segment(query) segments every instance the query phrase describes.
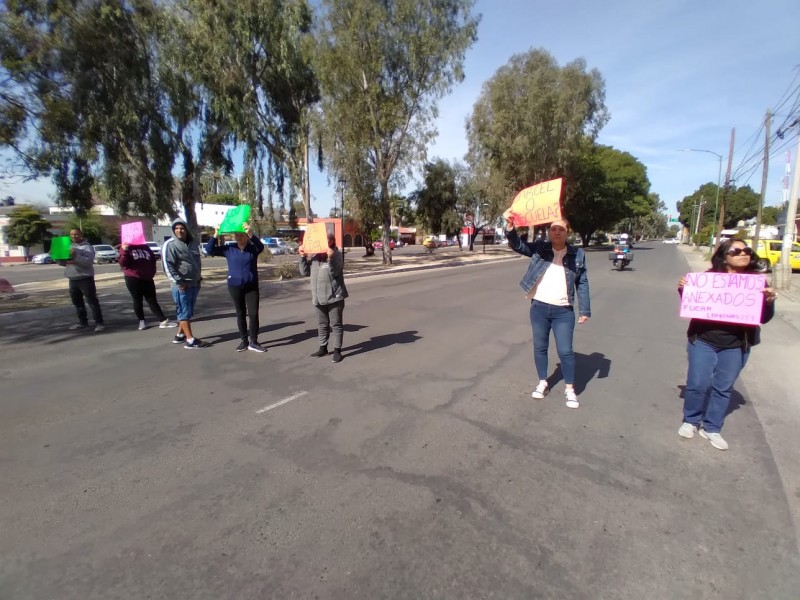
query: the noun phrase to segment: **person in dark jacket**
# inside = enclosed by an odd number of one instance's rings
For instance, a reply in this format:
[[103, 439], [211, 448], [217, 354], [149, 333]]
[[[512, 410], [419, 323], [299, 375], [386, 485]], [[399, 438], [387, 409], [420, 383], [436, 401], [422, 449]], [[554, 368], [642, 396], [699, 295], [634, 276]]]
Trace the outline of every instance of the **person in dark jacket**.
[[139, 331], [144, 330], [148, 328], [144, 317], [143, 300], [146, 300], [151, 311], [158, 319], [160, 328], [168, 328], [177, 327], [177, 323], [168, 320], [158, 302], [154, 280], [157, 266], [157, 260], [150, 247], [144, 244], [123, 244], [118, 261], [123, 271], [126, 286], [133, 300], [134, 312], [139, 322]]
[[[684, 438], [693, 438], [696, 431], [716, 449], [727, 450], [730, 445], [720, 434], [728, 408], [734, 384], [748, 359], [751, 347], [760, 342], [760, 326], [695, 319], [691, 319], [687, 333], [688, 374], [684, 393], [683, 422], [677, 433]], [[708, 272], [750, 274], [757, 274], [757, 257], [745, 243], [739, 240], [724, 240], [711, 257], [712, 267]], [[763, 289], [764, 297], [761, 318], [762, 325], [774, 317], [776, 292], [773, 288], [767, 287]], [[682, 297], [687, 280], [681, 277], [678, 284], [678, 290]]]
[[[206, 253], [210, 256], [225, 257], [228, 265], [228, 290], [234, 304], [241, 341], [235, 350], [239, 353], [248, 350], [263, 353], [267, 350], [258, 343], [259, 325], [259, 287], [257, 267], [258, 255], [263, 252], [264, 246], [260, 239], [254, 235], [248, 223], [245, 233], [235, 233], [236, 245], [218, 245], [218, 229], [206, 245]], [[249, 330], [246, 322], [249, 315]]]
[[95, 323], [94, 332], [100, 332], [105, 330], [104, 321], [96, 290], [93, 265], [95, 258], [95, 252], [93, 246], [84, 238], [80, 229], [74, 227], [70, 232], [71, 246], [69, 259], [59, 261], [60, 265], [65, 267], [64, 275], [69, 281], [69, 290], [71, 300], [76, 309], [79, 321], [70, 327], [71, 330], [86, 329], [89, 325], [85, 302], [89, 303]]
[[176, 344], [184, 344], [184, 348], [191, 349], [207, 348], [210, 344], [194, 336], [191, 327], [191, 322], [202, 279], [201, 268], [200, 245], [191, 234], [185, 221], [181, 219], [175, 219], [172, 224], [173, 236], [162, 245], [162, 263], [165, 274], [171, 283], [171, 292], [176, 305], [177, 320], [179, 321], [178, 332], [172, 341]]
[[302, 276], [310, 276], [312, 300], [318, 319], [318, 329], [319, 349], [310, 357], [322, 357], [328, 354], [329, 333], [332, 329], [334, 346], [332, 362], [339, 363], [343, 358], [341, 352], [343, 340], [343, 309], [348, 293], [344, 283], [343, 268], [344, 264], [342, 255], [336, 246], [334, 234], [328, 234], [328, 252], [308, 255], [302, 245], [299, 247], [300, 261], [299, 269]]

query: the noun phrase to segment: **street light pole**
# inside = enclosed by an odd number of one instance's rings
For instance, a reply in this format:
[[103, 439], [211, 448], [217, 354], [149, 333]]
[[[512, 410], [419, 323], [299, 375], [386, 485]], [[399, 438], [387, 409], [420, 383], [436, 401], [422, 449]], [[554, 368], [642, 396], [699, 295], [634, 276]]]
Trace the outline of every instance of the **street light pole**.
[[703, 152], [717, 156], [719, 161], [718, 178], [715, 201], [714, 217], [712, 223], [712, 231], [709, 245], [709, 249], [713, 251], [715, 244], [717, 215], [719, 206], [719, 195], [721, 184], [721, 173], [723, 156], [720, 154], [713, 151], [701, 149], [685, 149], [682, 151]]

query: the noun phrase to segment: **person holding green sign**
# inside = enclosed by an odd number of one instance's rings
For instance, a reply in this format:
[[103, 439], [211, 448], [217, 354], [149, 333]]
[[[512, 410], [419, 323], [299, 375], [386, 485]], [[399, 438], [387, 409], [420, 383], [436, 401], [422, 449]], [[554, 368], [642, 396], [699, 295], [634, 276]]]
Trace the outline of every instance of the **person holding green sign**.
[[81, 230], [76, 228], [70, 231], [70, 242], [69, 259], [57, 261], [59, 264], [65, 267], [64, 275], [68, 278], [70, 295], [71, 300], [76, 309], [79, 321], [70, 327], [71, 330], [85, 329], [89, 326], [85, 300], [89, 303], [95, 324], [94, 331], [99, 333], [105, 329], [103, 317], [97, 294], [93, 268], [95, 253], [91, 244], [83, 238]]
[[[206, 245], [206, 251], [209, 256], [226, 257], [228, 269], [228, 290], [234, 303], [241, 342], [236, 349], [237, 352], [250, 351], [263, 353], [267, 350], [258, 343], [259, 325], [259, 286], [257, 266], [257, 259], [264, 249], [263, 243], [252, 231], [249, 225], [245, 222], [244, 227], [246, 233], [239, 232], [235, 233], [236, 245], [218, 245], [219, 229]], [[249, 317], [249, 330], [247, 324], [247, 317]]]

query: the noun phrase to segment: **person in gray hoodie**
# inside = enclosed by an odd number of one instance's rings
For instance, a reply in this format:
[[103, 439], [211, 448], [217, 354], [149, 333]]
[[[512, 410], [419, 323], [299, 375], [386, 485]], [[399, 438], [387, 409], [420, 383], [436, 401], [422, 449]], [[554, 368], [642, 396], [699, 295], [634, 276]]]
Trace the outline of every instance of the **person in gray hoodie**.
[[301, 276], [310, 276], [312, 299], [318, 320], [319, 349], [310, 357], [322, 357], [328, 354], [329, 330], [333, 332], [334, 349], [331, 362], [339, 363], [343, 358], [341, 352], [343, 340], [343, 312], [345, 301], [348, 295], [343, 276], [343, 257], [336, 246], [334, 234], [328, 234], [328, 252], [308, 255], [303, 246], [299, 246], [300, 261], [299, 268]]
[[178, 332], [172, 342], [178, 344], [183, 343], [186, 349], [206, 348], [210, 345], [193, 335], [190, 323], [200, 288], [201, 276], [201, 259], [199, 243], [192, 236], [185, 221], [178, 218], [173, 221], [172, 225], [173, 237], [169, 239], [163, 244], [161, 253], [163, 270], [171, 284], [171, 290], [176, 306], [178, 325]]
[[95, 258], [95, 251], [91, 244], [83, 238], [81, 229], [74, 228], [70, 232], [71, 244], [70, 259], [59, 261], [59, 264], [65, 267], [64, 275], [69, 279], [70, 298], [77, 311], [79, 322], [69, 328], [73, 330], [85, 329], [89, 326], [85, 300], [89, 303], [95, 324], [94, 331], [99, 332], [105, 329], [101, 308], [97, 296], [93, 265]]

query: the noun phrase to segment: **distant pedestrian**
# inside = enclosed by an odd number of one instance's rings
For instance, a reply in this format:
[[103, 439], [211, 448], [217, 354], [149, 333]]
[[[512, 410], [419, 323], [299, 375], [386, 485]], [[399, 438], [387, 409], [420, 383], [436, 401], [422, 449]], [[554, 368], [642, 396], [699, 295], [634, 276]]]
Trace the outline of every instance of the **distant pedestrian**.
[[328, 355], [328, 344], [330, 332], [333, 332], [333, 348], [332, 362], [339, 363], [343, 358], [341, 352], [343, 341], [343, 310], [348, 293], [344, 282], [343, 269], [343, 256], [336, 246], [334, 235], [328, 234], [328, 250], [324, 253], [308, 255], [302, 245], [297, 249], [301, 257], [299, 268], [302, 276], [310, 276], [312, 299], [318, 321], [318, 331], [319, 349], [310, 356], [321, 357]]
[[[714, 448], [727, 451], [729, 444], [720, 434], [727, 413], [734, 384], [749, 358], [750, 349], [760, 342], [760, 326], [695, 319], [691, 319], [687, 332], [688, 341], [687, 346], [688, 364], [687, 381], [684, 393], [683, 422], [677, 433], [684, 438], [692, 438], [699, 428], [699, 435], [708, 440]], [[726, 273], [757, 274], [757, 258], [751, 249], [741, 240], [724, 240], [712, 255], [710, 272]], [[760, 322], [766, 323], [774, 317], [776, 293], [772, 287], [763, 289], [764, 297]], [[687, 282], [685, 278], [680, 278], [677, 291], [682, 295]]]
[[78, 322], [70, 327], [71, 330], [86, 329], [89, 325], [85, 301], [89, 304], [95, 324], [94, 331], [99, 333], [105, 329], [103, 317], [97, 294], [94, 273], [95, 251], [91, 244], [83, 238], [82, 231], [74, 227], [70, 232], [71, 246], [69, 259], [58, 261], [60, 265], [65, 266], [64, 276], [69, 279], [69, 290], [71, 300], [77, 311]]
[[191, 327], [191, 318], [193, 317], [195, 304], [200, 290], [201, 278], [201, 262], [199, 242], [195, 241], [188, 229], [186, 222], [181, 219], [175, 219], [172, 224], [173, 236], [162, 245], [162, 263], [165, 274], [171, 282], [172, 295], [175, 302], [178, 324], [178, 332], [172, 342], [178, 344], [183, 343], [186, 349], [196, 349], [209, 347], [208, 343], [194, 337]]
[[[264, 251], [264, 245], [258, 237], [252, 234], [250, 226], [246, 224], [246, 233], [234, 233], [236, 245], [219, 245], [218, 230], [206, 245], [206, 253], [210, 256], [226, 257], [228, 269], [228, 290], [233, 301], [236, 312], [238, 328], [241, 340], [236, 349], [237, 353], [249, 350], [262, 353], [268, 351], [258, 343], [259, 327], [259, 303], [260, 297], [257, 264], [258, 255]], [[249, 316], [249, 330], [247, 321]]]
[[133, 300], [134, 312], [139, 322], [138, 330], [144, 330], [148, 328], [144, 317], [143, 300], [146, 300], [151, 311], [158, 319], [160, 328], [168, 328], [177, 327], [178, 323], [168, 320], [158, 302], [154, 280], [157, 267], [157, 260], [151, 248], [145, 244], [134, 245], [122, 244], [120, 253], [119, 262], [123, 272], [126, 286]]
[[548, 240], [538, 239], [531, 243], [523, 241], [518, 237], [513, 221], [508, 219], [505, 232], [509, 247], [518, 253], [531, 257], [527, 271], [520, 284], [530, 302], [530, 319], [533, 335], [534, 361], [539, 381], [532, 393], [532, 398], [541, 399], [548, 393], [548, 352], [551, 329], [554, 335], [565, 384], [566, 407], [579, 409], [579, 402], [574, 388], [575, 376], [575, 361], [573, 349], [573, 337], [575, 325], [575, 304], [577, 299], [579, 307], [578, 325], [584, 323], [591, 317], [589, 286], [583, 249], [566, 243], [569, 223], [563, 219], [557, 220], [550, 224]]

